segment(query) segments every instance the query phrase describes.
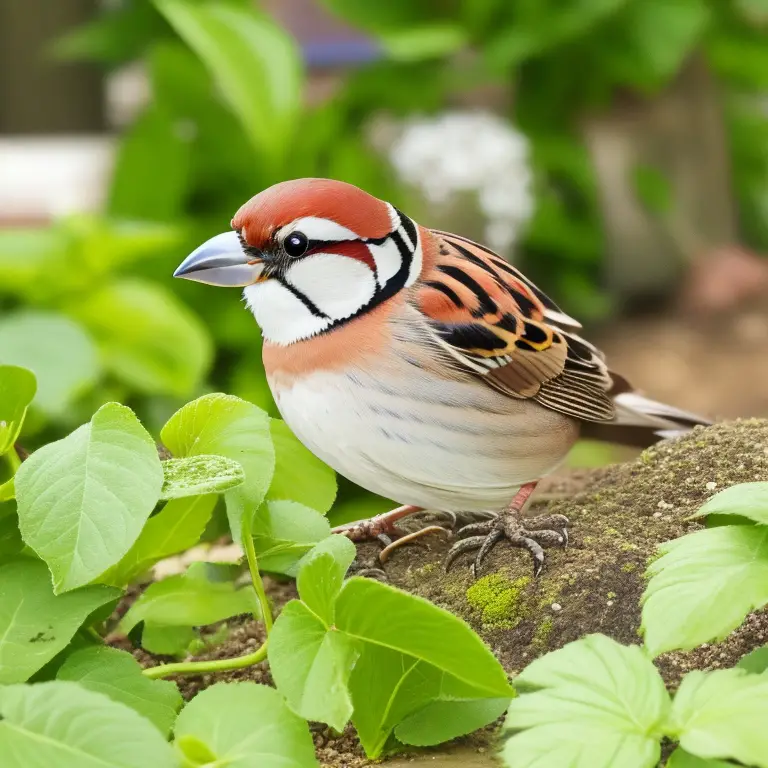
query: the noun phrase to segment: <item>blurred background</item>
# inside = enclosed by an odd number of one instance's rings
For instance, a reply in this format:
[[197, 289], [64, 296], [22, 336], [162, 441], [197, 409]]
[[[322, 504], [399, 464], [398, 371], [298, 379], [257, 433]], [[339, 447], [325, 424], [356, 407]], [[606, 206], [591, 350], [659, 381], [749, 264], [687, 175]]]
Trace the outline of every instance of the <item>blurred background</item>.
[[[0, 4], [0, 362], [26, 365], [38, 373], [39, 391], [27, 428], [31, 447], [80, 425], [107, 399], [126, 402], [156, 431], [177, 406], [209, 390], [230, 391], [276, 413], [261, 369], [259, 332], [235, 293], [170, 279], [173, 269], [193, 247], [227, 226], [239, 204], [274, 182], [303, 175], [341, 178], [392, 202], [425, 225], [453, 229], [492, 246], [521, 267], [568, 311], [581, 319], [614, 366], [646, 393], [713, 416], [768, 415], [768, 149], [768, 4], [767, 0], [84, 0], [3, 0]], [[616, 457], [612, 449], [578, 446], [572, 462], [594, 464]]]

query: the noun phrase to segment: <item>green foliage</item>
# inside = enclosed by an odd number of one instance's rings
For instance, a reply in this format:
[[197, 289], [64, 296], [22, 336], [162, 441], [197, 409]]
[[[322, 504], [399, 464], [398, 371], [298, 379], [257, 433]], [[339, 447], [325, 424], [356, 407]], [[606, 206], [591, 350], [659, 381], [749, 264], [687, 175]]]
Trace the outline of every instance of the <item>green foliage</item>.
[[238, 461], [245, 472], [245, 480], [241, 485], [227, 492], [225, 497], [231, 530], [234, 539], [239, 542], [244, 515], [252, 515], [264, 499], [274, 474], [275, 452], [270, 433], [269, 419], [265, 413], [251, 404], [228, 395], [214, 394], [205, 396], [188, 404], [172, 416], [161, 432], [161, 439], [174, 455], [181, 457], [215, 454]]
[[163, 480], [163, 472], [154, 443], [129, 408], [111, 402], [98, 410], [91, 421], [63, 439], [42, 448], [23, 464], [15, 478], [20, 530], [24, 541], [50, 566], [56, 591], [66, 591], [87, 584], [108, 568], [130, 549], [159, 499]]
[[323, 721], [340, 731], [351, 717], [369, 757], [380, 757], [393, 731], [401, 741], [423, 745], [438, 743], [483, 726], [502, 713], [512, 694], [503, 671], [483, 642], [459, 619], [423, 600], [377, 582], [356, 578], [342, 582], [355, 548], [343, 537], [333, 536], [318, 544], [301, 562], [298, 579], [300, 600], [290, 602], [276, 620], [268, 656], [275, 681], [291, 708], [305, 718]]
[[49, 415], [61, 415], [78, 395], [94, 383], [100, 371], [97, 353], [92, 341], [81, 327], [68, 318], [50, 314], [24, 311], [8, 315], [0, 321], [0, 362], [6, 365], [22, 366], [35, 373], [38, 383], [34, 404]]
[[150, 721], [122, 703], [69, 681], [58, 681], [27, 685], [12, 685], [0, 689], [0, 748], [5, 768], [25, 768], [54, 765], [58, 768], [95, 768], [102, 765], [111, 768], [176, 768], [177, 763], [172, 750], [159, 731]]
[[239, 768], [277, 768], [284, 765], [293, 768], [310, 768], [317, 765], [311, 736], [307, 724], [289, 710], [277, 692], [265, 686], [247, 682], [226, 684], [219, 683], [198, 694], [179, 716], [175, 727], [176, 747], [192, 766], [213, 763]]
[[14, 366], [2, 365], [0, 369], [0, 456], [12, 448], [20, 432], [28, 407], [36, 392], [36, 380], [34, 375], [27, 369]]
[[127, 634], [140, 622], [157, 625], [190, 627], [211, 624], [237, 615], [251, 613], [258, 615], [260, 610], [257, 598], [251, 585], [237, 589], [231, 581], [219, 582], [209, 580], [204, 574], [191, 569], [187, 573], [170, 577], [150, 585], [131, 607], [121, 622], [120, 629]]
[[504, 748], [505, 764], [511, 768], [534, 765], [546, 755], [547, 764], [594, 768], [614, 766], [653, 768], [659, 761], [662, 737], [681, 744], [670, 764], [690, 768], [723, 768], [722, 758], [762, 767], [768, 764], [768, 736], [762, 726], [768, 709], [768, 676], [753, 675], [739, 669], [688, 672], [671, 702], [658, 671], [638, 647], [625, 647], [602, 635], [593, 635], [570, 644], [531, 663], [515, 681], [521, 695], [510, 704], [505, 728], [512, 733]]
[[103, 585], [86, 586], [60, 595], [54, 595], [49, 574], [43, 563], [29, 559], [17, 559], [0, 566], [0, 582], [2, 589], [0, 596], [0, 684], [24, 682], [67, 646], [75, 633], [91, 614], [99, 608], [114, 601], [119, 595], [119, 591]]
[[510, 767], [533, 765], [547, 751], [553, 764], [565, 764], [580, 768], [620, 765], [630, 768], [652, 768], [660, 759], [660, 741], [670, 708], [669, 698], [659, 673], [638, 647], [623, 647], [602, 635], [592, 635], [532, 662], [514, 681], [518, 691], [533, 691], [516, 698], [509, 707], [506, 724], [507, 729], [518, 731], [505, 745], [506, 762]]
[[326, 518], [314, 510], [292, 501], [269, 501], [257, 513], [252, 530], [255, 548], [261, 565], [265, 570], [296, 576], [298, 562], [316, 544], [330, 535], [331, 527]]
[[713, 515], [742, 524], [723, 525], [698, 531], [667, 543], [660, 548], [662, 556], [651, 564], [647, 572], [651, 577], [643, 597], [643, 626], [646, 646], [653, 655], [675, 649], [691, 649], [704, 642], [722, 639], [740, 624], [746, 614], [768, 603], [768, 526], [764, 525], [768, 500], [765, 483], [748, 483], [730, 488], [717, 494], [700, 509], [698, 515]]
[[160, 499], [166, 500], [218, 493], [226, 491], [243, 483], [245, 475], [241, 464], [233, 459], [215, 455], [200, 455], [176, 459], [172, 458], [163, 462], [164, 479]]
[[67, 680], [79, 683], [83, 688], [104, 694], [113, 700], [124, 704], [148, 719], [165, 735], [169, 734], [182, 704], [181, 696], [175, 684], [161, 680], [150, 680], [143, 676], [139, 663], [127, 652], [103, 646], [96, 646], [77, 651], [68, 657], [58, 671], [56, 676], [58, 680]]

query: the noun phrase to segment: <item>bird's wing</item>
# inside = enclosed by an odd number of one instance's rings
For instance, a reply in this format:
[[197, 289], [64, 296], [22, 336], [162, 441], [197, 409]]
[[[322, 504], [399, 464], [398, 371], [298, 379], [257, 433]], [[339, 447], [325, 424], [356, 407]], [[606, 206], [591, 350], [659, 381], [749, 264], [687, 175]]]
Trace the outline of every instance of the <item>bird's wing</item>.
[[535, 400], [546, 407], [579, 419], [596, 422], [612, 421], [616, 414], [613, 395], [626, 384], [611, 377], [600, 351], [574, 333], [581, 325], [565, 313], [517, 269], [483, 246], [449, 233], [431, 231], [436, 239], [437, 250], [435, 262], [427, 274], [422, 276], [415, 298], [415, 305], [424, 316], [437, 344], [447, 352], [454, 363], [477, 374], [489, 385], [512, 397]]

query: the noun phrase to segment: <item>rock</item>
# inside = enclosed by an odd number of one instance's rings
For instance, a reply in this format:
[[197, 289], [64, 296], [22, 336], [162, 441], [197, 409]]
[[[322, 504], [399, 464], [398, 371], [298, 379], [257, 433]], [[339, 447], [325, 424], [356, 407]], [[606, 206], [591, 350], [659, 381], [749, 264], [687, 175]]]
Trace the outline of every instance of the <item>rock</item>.
[[[644, 586], [643, 575], [659, 544], [702, 526], [686, 520], [716, 491], [744, 481], [768, 480], [768, 457], [762, 447], [768, 443], [768, 420], [750, 419], [697, 428], [681, 438], [660, 443], [644, 451], [635, 461], [596, 470], [580, 471], [550, 480], [541, 495], [548, 499], [534, 506], [535, 514], [564, 514], [571, 520], [569, 549], [549, 549], [543, 575], [534, 580], [528, 553], [500, 544], [489, 557], [477, 582], [472, 580], [466, 558], [456, 563], [447, 575], [441, 564], [449, 544], [432, 537], [428, 553], [418, 546], [397, 549], [386, 566], [392, 584], [429, 599], [465, 618], [485, 639], [512, 675], [536, 657], [589, 633], [602, 632], [623, 643], [639, 643], [640, 601]], [[692, 652], [667, 654], [657, 662], [666, 680], [674, 685], [687, 669], [732, 666], [744, 654], [764, 643], [768, 633], [768, 615], [758, 611], [722, 643], [708, 645]], [[690, 482], [691, 478], [708, 478], [708, 483]]]

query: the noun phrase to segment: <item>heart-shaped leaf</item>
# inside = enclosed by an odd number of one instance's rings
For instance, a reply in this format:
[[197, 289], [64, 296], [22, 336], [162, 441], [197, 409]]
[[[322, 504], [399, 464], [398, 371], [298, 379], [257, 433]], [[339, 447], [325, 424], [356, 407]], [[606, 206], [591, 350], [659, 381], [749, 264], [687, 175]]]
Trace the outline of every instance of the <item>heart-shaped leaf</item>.
[[727, 525], [695, 532], [664, 544], [660, 550], [664, 555], [652, 563], [648, 570], [650, 578], [643, 596], [642, 623], [647, 648], [655, 656], [666, 651], [678, 649], [687, 650], [709, 641], [722, 639], [740, 624], [748, 613], [768, 603], [768, 526], [742, 525]]
[[31, 455], [20, 467], [15, 478], [20, 530], [24, 541], [49, 565], [57, 593], [87, 584], [117, 562], [132, 547], [158, 500], [163, 480], [162, 468], [154, 442], [129, 408], [115, 403], [108, 403], [99, 409], [88, 424], [83, 425], [64, 439], [48, 444]]
[[176, 747], [185, 757], [198, 762], [202, 754], [209, 763], [214, 756], [217, 763], [232, 768], [312, 768], [318, 766], [312, 740], [307, 723], [289, 710], [279, 693], [273, 688], [248, 682], [233, 683], [217, 683], [198, 694], [180, 713], [175, 726]]

